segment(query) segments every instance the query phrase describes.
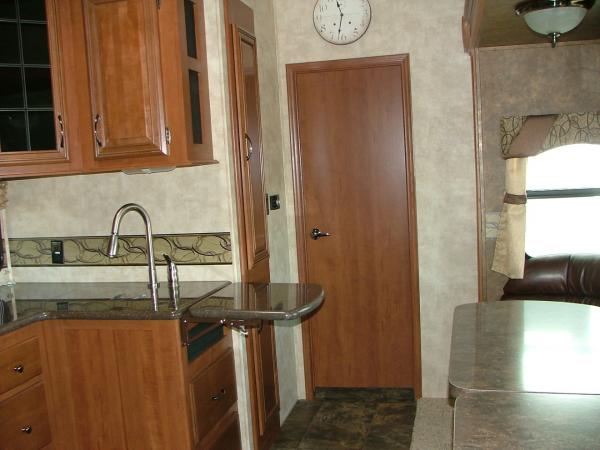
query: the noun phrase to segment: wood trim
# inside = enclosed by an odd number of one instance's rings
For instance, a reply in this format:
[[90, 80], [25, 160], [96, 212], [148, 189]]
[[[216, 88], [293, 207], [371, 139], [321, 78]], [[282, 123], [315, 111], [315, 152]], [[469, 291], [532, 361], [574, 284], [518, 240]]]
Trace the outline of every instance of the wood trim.
[[479, 75], [479, 49], [472, 49], [470, 52], [472, 83], [473, 107], [474, 137], [474, 145], [476, 177], [476, 195], [477, 227], [477, 249], [478, 295], [478, 301], [481, 302], [485, 301], [486, 295], [487, 269], [487, 265], [485, 245], [485, 226], [486, 222], [485, 215], [484, 198], [485, 200], [484, 191], [483, 174], [484, 169], [483, 164], [482, 120], [481, 97], [481, 89]]
[[485, 0], [466, 0], [464, 14], [462, 20], [462, 28], [463, 44], [465, 52], [469, 52], [473, 49], [478, 47], [480, 42], [481, 29], [481, 25], [483, 21], [483, 14], [485, 7]]
[[[308, 282], [308, 270], [307, 253], [304, 239], [300, 230], [306, 229], [305, 222], [305, 208], [302, 177], [303, 171], [302, 161], [300, 153], [298, 121], [298, 115], [295, 78], [298, 72], [296, 66], [287, 65], [286, 70], [288, 101], [288, 107], [292, 164], [296, 237], [298, 273], [299, 282]], [[310, 314], [302, 319], [302, 336], [304, 355], [304, 367], [306, 400], [314, 400], [314, 369], [311, 356], [312, 355], [311, 330]]]
[[[404, 118], [406, 154], [407, 186], [409, 217], [411, 276], [411, 301], [414, 336], [413, 375], [415, 395], [420, 398], [422, 394], [420, 329], [420, 308], [418, 266], [416, 205], [412, 139], [412, 114], [410, 96], [409, 56], [405, 54], [342, 60], [288, 64], [286, 70], [288, 93], [288, 101], [294, 195], [297, 254], [298, 264], [298, 274], [300, 282], [307, 282], [310, 278], [304, 237], [302, 232], [305, 228], [305, 206], [303, 190], [303, 167], [300, 149], [298, 115], [298, 101], [296, 95], [296, 79], [299, 74], [323, 71], [392, 66], [401, 66], [403, 76], [402, 85], [405, 113]], [[310, 322], [307, 316], [302, 322], [306, 395], [309, 400], [314, 397], [314, 367], [312, 363], [311, 332]]]
[[411, 237], [410, 242], [411, 288], [411, 298], [413, 321], [413, 349], [414, 353], [413, 364], [413, 386], [416, 399], [421, 398], [422, 394], [421, 336], [420, 319], [419, 263], [418, 258], [418, 238], [416, 204], [416, 195], [412, 138], [412, 115], [410, 73], [410, 59], [407, 53], [405, 63], [401, 64], [403, 77], [402, 86], [404, 105], [404, 122], [406, 153], [407, 183], [409, 233]]

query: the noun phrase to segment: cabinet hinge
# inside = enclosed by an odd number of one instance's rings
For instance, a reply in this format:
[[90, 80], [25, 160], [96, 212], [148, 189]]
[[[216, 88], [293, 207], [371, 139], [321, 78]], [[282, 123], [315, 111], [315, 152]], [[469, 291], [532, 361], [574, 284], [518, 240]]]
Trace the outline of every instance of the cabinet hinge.
[[172, 140], [172, 135], [171, 131], [169, 127], [166, 127], [165, 130], [165, 137], [167, 145], [170, 145]]

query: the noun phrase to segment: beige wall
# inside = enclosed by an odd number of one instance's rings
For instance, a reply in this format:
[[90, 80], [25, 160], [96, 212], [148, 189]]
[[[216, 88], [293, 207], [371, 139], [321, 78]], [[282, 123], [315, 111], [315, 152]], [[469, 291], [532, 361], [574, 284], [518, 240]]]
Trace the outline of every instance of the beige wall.
[[462, 49], [460, 25], [464, 0], [449, 0], [442, 2], [399, 0], [371, 0], [372, 20], [369, 30], [358, 42], [345, 46], [329, 45], [316, 34], [312, 21], [313, 1], [274, 0], [278, 41], [278, 61], [283, 137], [282, 143], [286, 194], [291, 272], [293, 276], [297, 273], [293, 197], [285, 73], [285, 65], [289, 63], [405, 53], [410, 54], [414, 151], [417, 199], [423, 374], [423, 394], [427, 397], [445, 397], [447, 393], [447, 378], [453, 308], [459, 304], [477, 301], [476, 232], [476, 211], [474, 165], [472, 102], [469, 59]]
[[508, 48], [484, 49], [479, 51], [480, 100], [482, 129], [482, 138], [484, 209], [488, 224], [486, 231], [486, 299], [499, 300], [507, 278], [490, 270], [494, 248], [498, 215], [502, 208], [502, 200], [504, 193], [504, 182], [505, 164], [501, 157], [500, 140], [500, 121], [503, 116], [538, 114], [548, 114], [564, 112], [596, 111], [600, 109], [600, 43], [596, 41], [584, 44], [559, 44], [554, 50], [549, 44]]

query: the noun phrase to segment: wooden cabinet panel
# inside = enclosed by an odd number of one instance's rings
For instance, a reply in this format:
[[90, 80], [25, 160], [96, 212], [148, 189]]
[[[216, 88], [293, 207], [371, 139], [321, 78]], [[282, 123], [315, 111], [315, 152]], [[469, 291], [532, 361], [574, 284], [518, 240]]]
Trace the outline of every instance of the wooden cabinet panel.
[[236, 411], [228, 416], [227, 421], [223, 424], [224, 429], [220, 435], [216, 439], [213, 444], [209, 446], [207, 450], [241, 450], [241, 443], [238, 416]]
[[33, 338], [17, 345], [15, 345], [4, 350], [0, 351], [0, 395], [41, 374], [41, 367], [39, 343], [37, 338]]
[[44, 448], [51, 441], [51, 436], [44, 387], [39, 383], [0, 403], [0, 449], [5, 450], [36, 450]]
[[195, 409], [195, 415], [197, 419], [196, 429], [197, 429], [198, 440], [202, 440], [211, 429], [220, 421], [233, 405], [236, 401], [235, 369], [233, 355], [232, 351], [229, 351], [192, 381], [191, 389], [192, 393], [192, 399]]
[[106, 450], [162, 450], [167, 448], [192, 449], [191, 419], [184, 373], [184, 360], [177, 321], [71, 321], [49, 321], [44, 324], [50, 363], [57, 433], [55, 437], [56, 447], [77, 450], [99, 449]]
[[274, 323], [265, 323], [258, 334], [258, 339], [260, 343], [260, 356], [262, 387], [262, 402], [264, 406], [264, 414], [260, 417], [264, 419], [264, 432], [267, 432], [269, 422], [275, 422], [279, 425], [279, 402], [278, 379], [276, 356]]
[[246, 254], [248, 269], [252, 270], [261, 260], [268, 258], [268, 242], [266, 216], [266, 205], [264, 183], [263, 162], [258, 82], [258, 73], [256, 47], [256, 38], [236, 25], [232, 25], [234, 70], [237, 108], [238, 163], [240, 170], [240, 192], [243, 199], [243, 215], [246, 244]]
[[88, 61], [91, 83], [91, 101], [96, 159], [119, 157], [143, 156], [168, 153], [165, 131], [165, 126], [158, 25], [158, 10], [156, 0], [84, 0], [84, 10], [88, 51]]

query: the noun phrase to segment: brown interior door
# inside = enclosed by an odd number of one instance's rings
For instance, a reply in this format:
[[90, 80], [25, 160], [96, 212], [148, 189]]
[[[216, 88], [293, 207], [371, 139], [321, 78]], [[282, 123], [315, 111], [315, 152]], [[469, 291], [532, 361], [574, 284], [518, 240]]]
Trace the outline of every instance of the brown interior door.
[[158, 19], [158, 8], [156, 0], [83, 0], [90, 72], [92, 109], [96, 158], [101, 159], [117, 157], [161, 155], [168, 153], [166, 139], [159, 44]]
[[[288, 65], [288, 82], [295, 164], [298, 245], [301, 276], [305, 281], [322, 284], [327, 296], [322, 308], [306, 322], [305, 359], [311, 366], [307, 387], [351, 387], [402, 387], [420, 389], [416, 239], [411, 152], [408, 59], [403, 56]], [[331, 236], [311, 236], [313, 228]]]

